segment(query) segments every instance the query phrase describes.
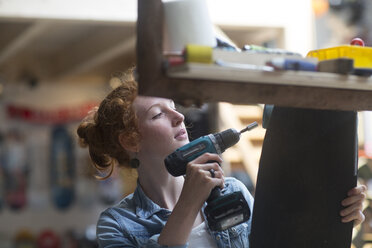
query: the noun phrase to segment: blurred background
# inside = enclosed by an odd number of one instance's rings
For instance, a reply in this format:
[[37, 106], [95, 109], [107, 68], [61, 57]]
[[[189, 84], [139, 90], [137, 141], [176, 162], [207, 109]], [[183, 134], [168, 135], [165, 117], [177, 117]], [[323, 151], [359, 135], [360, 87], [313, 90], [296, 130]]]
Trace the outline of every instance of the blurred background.
[[[87, 151], [78, 146], [76, 136], [77, 125], [92, 107], [96, 106], [109, 91], [117, 86], [117, 80], [112, 77], [136, 65], [135, 43], [136, 34], [137, 0], [79, 0], [0, 0], [0, 247], [96, 247], [95, 236], [95, 225], [100, 212], [134, 190], [137, 174], [132, 170], [117, 169], [111, 179], [103, 181], [95, 180]], [[274, 48], [281, 48], [305, 55], [311, 50], [347, 44], [355, 37], [361, 37], [367, 46], [372, 46], [372, 4], [370, 0], [263, 0], [259, 1], [241, 0], [208, 0], [208, 5], [211, 18], [216, 28], [239, 47], [251, 44]], [[263, 105], [232, 105], [228, 103], [206, 103], [200, 107], [178, 108], [185, 114], [191, 138], [196, 138], [207, 133], [232, 127], [239, 128], [253, 121], [262, 122]], [[260, 127], [245, 135], [244, 140], [224, 154], [224, 169], [227, 175], [238, 177], [254, 195], [259, 160], [265, 129]], [[372, 186], [372, 149], [371, 118], [369, 112], [359, 112], [360, 182]], [[365, 212], [367, 219], [354, 233], [353, 247], [372, 247], [372, 207], [367, 199]]]

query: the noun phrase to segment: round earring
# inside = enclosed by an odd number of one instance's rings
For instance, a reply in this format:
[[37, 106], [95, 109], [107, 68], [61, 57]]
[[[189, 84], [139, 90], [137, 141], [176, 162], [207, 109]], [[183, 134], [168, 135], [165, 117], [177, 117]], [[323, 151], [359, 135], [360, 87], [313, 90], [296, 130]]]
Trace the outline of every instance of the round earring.
[[140, 164], [140, 161], [136, 158], [134, 158], [130, 160], [130, 166], [133, 168], [138, 168]]

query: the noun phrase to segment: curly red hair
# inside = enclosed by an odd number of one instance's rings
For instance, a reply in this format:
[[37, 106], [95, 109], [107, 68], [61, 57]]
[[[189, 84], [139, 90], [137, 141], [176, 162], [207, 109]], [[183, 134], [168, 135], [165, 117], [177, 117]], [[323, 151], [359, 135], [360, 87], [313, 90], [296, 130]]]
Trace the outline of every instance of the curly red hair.
[[77, 130], [79, 138], [79, 144], [83, 147], [88, 147], [90, 156], [94, 166], [99, 172], [106, 172], [105, 176], [98, 178], [105, 179], [110, 177], [116, 164], [129, 167], [130, 158], [128, 153], [121, 145], [119, 141], [119, 136], [122, 135], [126, 138], [128, 143], [138, 144], [140, 136], [138, 129], [137, 117], [132, 107], [133, 102], [138, 93], [138, 85], [132, 75], [128, 80], [128, 76], [123, 74], [117, 78], [121, 81], [121, 85], [111, 91], [100, 104], [99, 107], [90, 112], [86, 118], [81, 122]]

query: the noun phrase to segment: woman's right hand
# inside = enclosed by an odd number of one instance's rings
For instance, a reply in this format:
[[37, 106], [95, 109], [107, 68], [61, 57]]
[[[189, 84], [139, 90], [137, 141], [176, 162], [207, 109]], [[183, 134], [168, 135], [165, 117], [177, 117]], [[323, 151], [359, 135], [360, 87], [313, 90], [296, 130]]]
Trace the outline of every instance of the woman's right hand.
[[[212, 189], [217, 186], [224, 188], [224, 174], [219, 164], [223, 161], [220, 156], [216, 154], [209, 153], [205, 153], [188, 163], [186, 170], [185, 180], [181, 196], [182, 199], [192, 201], [195, 205], [197, 202], [200, 208], [210, 194]], [[212, 177], [212, 173], [209, 171], [213, 169], [214, 171], [214, 177]]]
[[[221, 157], [217, 154], [205, 153], [187, 164], [185, 179], [180, 197], [158, 239], [159, 244], [171, 246], [182, 245], [186, 243], [196, 219], [204, 203], [210, 194], [213, 188], [217, 186], [222, 187], [224, 186], [224, 179], [223, 172], [219, 165], [222, 161]], [[211, 169], [215, 170], [213, 178], [212, 176]]]

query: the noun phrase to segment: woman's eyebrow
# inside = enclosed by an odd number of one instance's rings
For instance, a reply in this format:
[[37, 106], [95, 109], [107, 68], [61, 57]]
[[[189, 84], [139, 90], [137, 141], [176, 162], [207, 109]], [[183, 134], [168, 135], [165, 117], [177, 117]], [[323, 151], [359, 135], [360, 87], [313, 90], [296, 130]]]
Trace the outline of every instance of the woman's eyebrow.
[[152, 105], [146, 110], [146, 113], [150, 111], [153, 107], [159, 107], [162, 105], [159, 103]]
[[[155, 104], [150, 106], [146, 111], [146, 113], [150, 111], [153, 107], [161, 107], [162, 105], [162, 103], [157, 103]], [[175, 106], [175, 104], [173, 100], [168, 101], [170, 102], [170, 106]]]

